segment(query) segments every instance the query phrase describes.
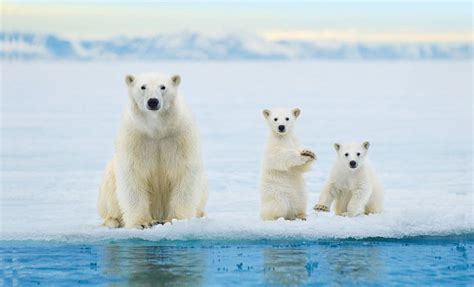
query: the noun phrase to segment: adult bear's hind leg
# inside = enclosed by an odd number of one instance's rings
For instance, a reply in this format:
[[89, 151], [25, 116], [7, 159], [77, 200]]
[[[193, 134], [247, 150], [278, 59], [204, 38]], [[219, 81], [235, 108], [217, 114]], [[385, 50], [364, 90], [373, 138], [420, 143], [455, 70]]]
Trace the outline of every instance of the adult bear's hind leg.
[[105, 170], [99, 193], [98, 203], [97, 207], [98, 207], [99, 214], [104, 221], [102, 225], [112, 228], [117, 228], [123, 226], [122, 214], [118, 203], [116, 191], [116, 179], [114, 169], [114, 160], [111, 160], [108, 164]]

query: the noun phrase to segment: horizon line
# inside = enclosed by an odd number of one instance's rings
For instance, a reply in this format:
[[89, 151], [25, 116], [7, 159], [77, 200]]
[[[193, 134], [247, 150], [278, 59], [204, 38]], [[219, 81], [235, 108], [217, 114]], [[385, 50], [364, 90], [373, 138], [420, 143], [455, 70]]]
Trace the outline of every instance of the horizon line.
[[185, 30], [178, 32], [164, 32], [132, 34], [130, 33], [120, 33], [108, 35], [75, 35], [72, 33], [63, 33], [40, 31], [23, 30], [19, 29], [15, 30], [6, 30], [2, 29], [0, 33], [7, 35], [12, 34], [50, 35], [71, 40], [110, 40], [120, 38], [152, 38], [158, 36], [173, 36], [191, 34], [201, 35], [210, 38], [218, 38], [227, 36], [256, 37], [269, 42], [289, 41], [319, 43], [356, 43], [358, 42], [376, 44], [414, 44], [433, 43], [446, 44], [467, 43], [474, 44], [474, 30], [470, 33], [432, 33], [402, 32], [389, 32], [375, 33], [361, 32], [353, 30], [345, 31], [326, 30], [316, 31], [301, 30], [289, 32], [287, 31], [271, 31], [260, 33], [226, 32], [203, 32], [199, 31]]

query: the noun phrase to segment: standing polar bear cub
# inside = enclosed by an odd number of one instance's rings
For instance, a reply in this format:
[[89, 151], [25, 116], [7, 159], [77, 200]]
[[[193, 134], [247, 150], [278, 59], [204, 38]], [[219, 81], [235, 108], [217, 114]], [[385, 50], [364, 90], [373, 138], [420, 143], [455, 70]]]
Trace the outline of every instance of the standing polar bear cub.
[[204, 171], [199, 142], [198, 129], [190, 111], [178, 91], [181, 77], [177, 75], [170, 77], [152, 73], [135, 76], [127, 75], [126, 80], [129, 97], [129, 105], [123, 116], [116, 143], [116, 153], [107, 166], [100, 190], [98, 205], [99, 213], [107, 227], [146, 228], [158, 223], [168, 222], [174, 219], [185, 219], [204, 216], [204, 210], [207, 199], [207, 181]]
[[261, 196], [261, 216], [263, 220], [275, 220], [279, 218], [283, 218], [288, 220], [301, 219], [306, 219], [306, 212], [307, 194], [303, 174], [309, 170], [316, 157], [314, 153], [306, 149], [302, 148], [293, 130], [294, 123], [300, 114], [300, 109], [289, 110], [285, 109], [272, 109], [270, 110], [264, 110], [263, 114], [271, 131], [267, 142], [263, 164], [260, 190]]
[[328, 212], [333, 201], [335, 201], [335, 211], [336, 215], [350, 216], [351, 217], [363, 214], [376, 213], [380, 213], [383, 208], [383, 187], [371, 166], [367, 156], [368, 149], [370, 145], [367, 141], [362, 143], [342, 144], [333, 144], [338, 156], [331, 172], [330, 177], [321, 194], [318, 203], [314, 208], [317, 211], [324, 211]]

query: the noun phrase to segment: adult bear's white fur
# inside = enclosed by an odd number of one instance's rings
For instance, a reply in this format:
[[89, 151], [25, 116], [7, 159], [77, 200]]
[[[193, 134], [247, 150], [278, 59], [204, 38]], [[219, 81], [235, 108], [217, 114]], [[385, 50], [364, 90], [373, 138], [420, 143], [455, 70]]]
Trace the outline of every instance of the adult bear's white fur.
[[[174, 219], [185, 219], [204, 216], [204, 210], [207, 199], [207, 182], [202, 162], [198, 129], [191, 113], [178, 91], [180, 76], [170, 77], [153, 73], [126, 77], [129, 97], [129, 106], [124, 114], [117, 138], [115, 155], [106, 168], [100, 191], [98, 206], [99, 213], [104, 221], [104, 225], [111, 227], [127, 227], [146, 228], [160, 222], [165, 222]], [[158, 99], [159, 103], [152, 111], [148, 101], [152, 98]]]
[[[264, 110], [263, 114], [271, 130], [269, 136], [266, 147], [263, 164], [260, 189], [261, 197], [261, 216], [263, 220], [274, 220], [280, 218], [291, 220], [298, 219], [306, 219], [306, 212], [307, 194], [303, 174], [310, 169], [311, 165], [315, 159], [315, 155], [310, 151], [302, 148], [293, 130], [293, 126], [296, 119], [300, 113], [299, 109], [288, 110], [286, 109], [273, 109], [269, 110]], [[284, 129], [279, 128], [283, 125]]]
[[329, 178], [320, 196], [318, 203], [315, 207], [315, 211], [329, 211], [331, 205], [335, 200], [335, 211], [336, 215], [351, 216], [373, 213], [380, 213], [383, 209], [383, 187], [371, 166], [367, 156], [368, 149], [370, 145], [368, 141], [363, 143], [341, 144], [333, 144], [337, 154], [337, 160], [333, 167]]

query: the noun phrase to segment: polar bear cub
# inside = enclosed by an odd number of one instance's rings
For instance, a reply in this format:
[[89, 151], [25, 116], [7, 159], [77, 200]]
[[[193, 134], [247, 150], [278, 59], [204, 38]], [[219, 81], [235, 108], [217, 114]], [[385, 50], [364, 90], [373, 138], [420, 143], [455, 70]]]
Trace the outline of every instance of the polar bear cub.
[[270, 131], [266, 146], [263, 163], [260, 188], [261, 198], [261, 218], [264, 220], [275, 220], [279, 218], [283, 218], [288, 220], [301, 219], [306, 219], [306, 212], [307, 194], [303, 174], [309, 170], [316, 157], [314, 153], [306, 149], [302, 148], [293, 130], [294, 124], [300, 113], [300, 109], [296, 108], [292, 110], [286, 109], [277, 108], [273, 109], [264, 109], [263, 114], [269, 127]]
[[98, 210], [107, 227], [128, 227], [145, 228], [174, 219], [187, 219], [195, 216], [200, 217], [204, 215], [204, 209], [207, 199], [207, 181], [202, 160], [197, 126], [191, 113], [178, 91], [181, 78], [177, 75], [171, 77], [154, 73], [135, 76], [128, 75], [125, 80], [128, 88], [129, 104], [124, 114], [117, 137], [115, 154], [107, 166], [99, 193]]
[[383, 187], [371, 166], [367, 156], [368, 151], [370, 144], [366, 141], [362, 143], [341, 144], [337, 143], [333, 144], [337, 154], [337, 158], [330, 174], [330, 176], [320, 196], [318, 203], [314, 208], [317, 211], [324, 211], [328, 212], [333, 201], [335, 202], [335, 214], [340, 215], [354, 217], [362, 214], [379, 213], [383, 210]]

